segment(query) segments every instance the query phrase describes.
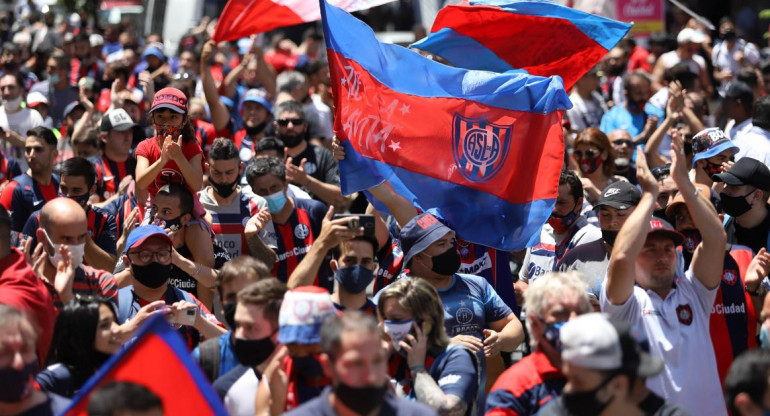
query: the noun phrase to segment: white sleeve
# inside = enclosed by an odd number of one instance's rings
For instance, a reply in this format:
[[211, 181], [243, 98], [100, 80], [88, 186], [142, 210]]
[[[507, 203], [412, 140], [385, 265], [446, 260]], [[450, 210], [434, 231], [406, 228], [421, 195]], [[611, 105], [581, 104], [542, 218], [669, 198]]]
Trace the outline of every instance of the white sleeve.
[[702, 308], [706, 314], [710, 314], [720, 285], [713, 289], [709, 289], [704, 286], [698, 278], [693, 275], [692, 267], [685, 272], [684, 278], [679, 280], [678, 285], [682, 287], [682, 290], [692, 291], [700, 302]]
[[526, 283], [529, 283], [529, 277], [528, 279], [529, 274], [530, 258], [531, 248], [527, 248], [526, 253], [519, 271], [519, 280]]
[[641, 307], [638, 296], [646, 296], [646, 292], [637, 286], [634, 286], [632, 294], [629, 297], [623, 304], [617, 305], [613, 304], [607, 297], [607, 284], [608, 280], [606, 276], [602, 283], [599, 301], [601, 310], [603, 312], [614, 318], [622, 320], [636, 326], [641, 327]]

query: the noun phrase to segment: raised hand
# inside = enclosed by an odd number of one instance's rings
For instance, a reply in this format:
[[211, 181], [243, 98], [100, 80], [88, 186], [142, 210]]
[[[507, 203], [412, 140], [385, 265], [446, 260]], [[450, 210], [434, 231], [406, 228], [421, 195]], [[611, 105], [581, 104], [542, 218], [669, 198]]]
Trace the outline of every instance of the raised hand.
[[637, 152], [637, 181], [643, 191], [651, 194], [657, 197], [659, 190], [658, 182], [652, 174], [647, 163], [644, 152]]
[[286, 173], [286, 177], [288, 181], [296, 184], [302, 186], [307, 187], [309, 182], [309, 178], [305, 170], [305, 166], [307, 159], [303, 158], [301, 161], [299, 166], [293, 165], [293, 157], [288, 157], [285, 163]]

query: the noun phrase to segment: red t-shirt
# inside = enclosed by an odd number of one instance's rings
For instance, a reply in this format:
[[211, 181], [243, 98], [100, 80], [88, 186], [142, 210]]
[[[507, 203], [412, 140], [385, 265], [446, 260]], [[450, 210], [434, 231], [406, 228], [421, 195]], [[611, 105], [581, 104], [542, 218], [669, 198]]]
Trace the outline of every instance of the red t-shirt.
[[[160, 173], [148, 187], [149, 194], [154, 197], [160, 187], [169, 182], [185, 184], [183, 176], [177, 164], [172, 161], [170, 161], [165, 164]], [[160, 159], [161, 154], [161, 150], [154, 135], [153, 137], [143, 140], [138, 146], [135, 152], [137, 157], [141, 156], [148, 160], [149, 165]], [[183, 142], [182, 147], [182, 151], [188, 162], [195, 156], [203, 153], [201, 148], [196, 141]], [[197, 192], [198, 190], [191, 189], [191, 192]]]
[[35, 273], [26, 261], [22, 252], [15, 248], [11, 248], [9, 255], [4, 258], [0, 259], [0, 304], [4, 304], [29, 313], [36, 318], [36, 323], [39, 329], [39, 333], [37, 341], [37, 349], [39, 362], [44, 363], [51, 343], [56, 315], [53, 305], [53, 300], [47, 288], [43, 282]]

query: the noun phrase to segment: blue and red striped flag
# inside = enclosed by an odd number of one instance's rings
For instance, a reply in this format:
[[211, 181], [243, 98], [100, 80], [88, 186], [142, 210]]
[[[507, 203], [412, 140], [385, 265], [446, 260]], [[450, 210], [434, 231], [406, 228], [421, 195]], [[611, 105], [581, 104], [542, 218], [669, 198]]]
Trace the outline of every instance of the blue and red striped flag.
[[547, 76], [560, 75], [567, 90], [623, 38], [630, 28], [630, 24], [590, 14], [547, 1], [485, 0], [467, 0], [460, 4], [448, 6], [439, 11], [429, 36], [411, 46], [438, 55], [456, 67], [503, 72], [513, 69], [524, 70], [533, 75]]
[[131, 382], [145, 386], [162, 400], [164, 415], [228, 415], [219, 398], [198, 366], [193, 360], [190, 352], [180, 334], [169, 325], [163, 317], [155, 316], [141, 328], [132, 344], [108, 360], [93, 377], [89, 379], [73, 400], [71, 405], [63, 414], [68, 416], [79, 415], [86, 415], [90, 395], [98, 388], [113, 381]]
[[335, 104], [335, 131], [348, 155], [340, 165], [343, 192], [347, 194], [367, 189], [385, 180], [389, 181], [398, 193], [423, 210], [434, 208], [466, 240], [504, 250], [518, 250], [538, 242], [540, 229], [551, 213], [557, 193], [558, 179], [563, 159], [561, 116], [571, 105], [559, 77], [548, 78], [512, 72], [502, 74], [448, 67], [400, 46], [379, 43], [370, 28], [347, 13], [320, 0]]

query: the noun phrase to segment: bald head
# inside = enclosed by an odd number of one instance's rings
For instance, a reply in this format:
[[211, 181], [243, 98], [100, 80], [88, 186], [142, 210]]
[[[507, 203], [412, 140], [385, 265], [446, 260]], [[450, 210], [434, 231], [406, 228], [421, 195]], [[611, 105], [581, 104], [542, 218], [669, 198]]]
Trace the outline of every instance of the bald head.
[[82, 207], [73, 200], [65, 197], [58, 197], [46, 203], [41, 211], [40, 218], [40, 224], [49, 235], [55, 234], [57, 230], [62, 228], [80, 225], [82, 224], [82, 228], [87, 229], [87, 218], [85, 212]]
[[621, 129], [616, 129], [609, 134], [608, 137], [611, 142], [615, 140], [622, 139], [626, 139], [631, 140], [632, 138], [630, 134], [625, 130]]

